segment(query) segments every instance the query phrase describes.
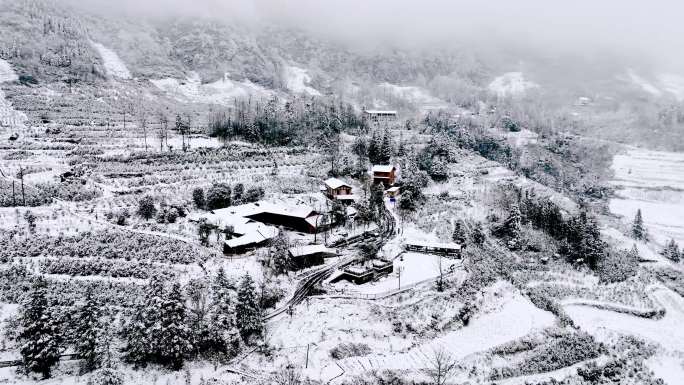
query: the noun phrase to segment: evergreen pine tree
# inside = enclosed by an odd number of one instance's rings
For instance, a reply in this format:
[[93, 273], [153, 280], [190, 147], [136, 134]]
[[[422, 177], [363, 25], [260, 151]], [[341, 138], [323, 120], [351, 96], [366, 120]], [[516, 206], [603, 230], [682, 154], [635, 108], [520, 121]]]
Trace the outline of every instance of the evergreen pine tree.
[[48, 303], [46, 282], [40, 277], [32, 287], [20, 311], [19, 320], [20, 329], [18, 335], [19, 349], [22, 359], [22, 366], [26, 372], [36, 372], [42, 374], [43, 378], [49, 378], [53, 366], [58, 362], [62, 343], [64, 338], [56, 315]]
[[465, 226], [464, 225], [461, 220], [457, 220], [454, 225], [454, 230], [452, 234], [452, 240], [456, 243], [460, 245], [465, 245], [467, 239]]
[[273, 240], [269, 251], [271, 259], [272, 266], [276, 274], [282, 274], [288, 271], [291, 266], [291, 262], [289, 254], [289, 241], [284, 231], [280, 230], [277, 236]]
[[471, 235], [474, 244], [479, 245], [485, 244], [484, 243], [485, 239], [485, 235], [480, 222], [477, 222], [475, 225]]
[[212, 302], [209, 316], [207, 341], [206, 346], [207, 350], [206, 353], [222, 358], [229, 358], [233, 357], [238, 353], [240, 346], [240, 335], [236, 325], [234, 301], [231, 293], [233, 286], [227, 278], [223, 269], [220, 269], [215, 277], [212, 288]]
[[162, 298], [164, 290], [164, 286], [160, 277], [153, 277], [145, 290], [146, 296], [144, 300], [140, 300], [134, 307], [130, 315], [130, 319], [124, 324], [123, 331], [123, 336], [125, 340], [125, 345], [123, 349], [125, 360], [132, 363], [137, 367], [145, 367], [149, 362], [159, 362], [159, 353], [161, 330], [160, 318], [161, 310]]
[[673, 240], [675, 239], [671, 239], [666, 245], [662, 253], [661, 254], [670, 260], [674, 262], [680, 262], [681, 258], [681, 256], [678, 244]]
[[190, 331], [187, 324], [186, 311], [185, 305], [180, 283], [175, 282], [168, 291], [164, 297], [161, 306], [160, 321], [161, 325], [160, 346], [159, 345], [161, 362], [172, 369], [177, 370], [181, 368], [185, 359], [192, 348], [190, 340]]
[[378, 164], [382, 163], [381, 160], [381, 154], [382, 138], [379, 136], [378, 131], [374, 131], [370, 140], [368, 144], [368, 157], [372, 165], [373, 164]]
[[261, 336], [263, 329], [263, 319], [261, 310], [258, 299], [254, 282], [249, 274], [245, 274], [240, 283], [237, 293], [237, 301], [235, 310], [236, 316], [236, 323], [243, 341], [248, 342], [251, 336], [257, 337]]
[[392, 154], [392, 146], [391, 137], [389, 131], [385, 131], [382, 140], [380, 147], [379, 156], [379, 163], [385, 164], [389, 164]]
[[429, 174], [432, 179], [436, 181], [442, 181], [448, 179], [448, 169], [446, 163], [439, 157], [435, 157], [432, 161], [430, 165]]
[[633, 222], [632, 227], [632, 235], [634, 239], [641, 240], [646, 240], [647, 238], [642, 216], [641, 209], [638, 209]]
[[85, 373], [90, 372], [101, 367], [103, 359], [100, 355], [99, 347], [104, 329], [101, 318], [100, 309], [94, 298], [90, 289], [88, 289], [85, 298], [84, 302], [76, 311], [75, 317], [76, 325], [74, 334], [75, 338], [75, 351], [81, 360], [80, 364], [81, 373]]

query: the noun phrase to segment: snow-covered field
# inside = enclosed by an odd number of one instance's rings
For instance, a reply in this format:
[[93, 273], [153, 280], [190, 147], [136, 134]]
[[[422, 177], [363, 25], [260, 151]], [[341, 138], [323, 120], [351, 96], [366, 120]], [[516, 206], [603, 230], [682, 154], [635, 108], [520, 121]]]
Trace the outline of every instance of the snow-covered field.
[[112, 50], [99, 43], [91, 42], [92, 46], [96, 49], [102, 58], [103, 62], [107, 75], [113, 78], [122, 79], [131, 79], [131, 74], [124, 62], [120, 58], [116, 53]]
[[647, 319], [590, 307], [569, 305], [564, 308], [579, 327], [593, 335], [600, 341], [610, 341], [615, 333], [632, 335], [636, 335], [660, 345], [665, 351], [650, 360], [649, 365], [652, 369], [656, 370], [656, 374], [663, 377], [669, 385], [678, 385], [682, 383], [677, 380], [684, 378], [684, 337], [684, 299], [669, 289], [663, 287], [659, 287], [654, 290], [652, 295], [666, 310], [665, 316], [661, 319]]
[[285, 82], [286, 88], [291, 91], [297, 93], [305, 93], [314, 96], [320, 96], [321, 94], [318, 90], [308, 85], [312, 79], [307, 70], [296, 66], [287, 66], [284, 70]]
[[493, 347], [524, 336], [534, 330], [538, 330], [553, 325], [555, 318], [551, 313], [540, 310], [511, 287], [504, 284], [497, 284], [494, 290], [500, 295], [498, 302], [501, 306], [472, 320], [468, 326], [448, 333], [440, 337], [410, 349], [404, 353], [386, 354], [376, 354], [367, 356], [347, 358], [339, 361], [335, 364], [344, 369], [346, 374], [353, 374], [376, 368], [399, 370], [418, 371], [428, 367], [430, 358], [436, 351], [445, 350], [457, 359], [462, 359], [470, 355], [487, 350]]
[[509, 72], [495, 78], [488, 86], [490, 91], [500, 97], [506, 97], [510, 96], [512, 97], [524, 95], [528, 90], [539, 88], [539, 85], [526, 79], [525, 78], [522, 72]]
[[672, 238], [680, 243], [684, 243], [684, 153], [663, 152], [638, 149], [629, 149], [627, 153], [616, 155], [612, 165], [615, 175], [612, 184], [616, 189], [616, 197], [611, 200], [609, 205], [611, 212], [623, 216], [626, 223], [633, 219], [638, 209], [642, 210], [644, 220], [652, 240], [656, 241], [660, 245]]
[[233, 80], [226, 74], [222, 79], [209, 83], [204, 84], [198, 74], [191, 72], [185, 80], [181, 80], [169, 78], [150, 80], [156, 87], [168, 93], [181, 101], [185, 101], [197, 103], [213, 104], [232, 105], [236, 99], [243, 99], [251, 96], [261, 98], [267, 98], [273, 95], [272, 91], [246, 80], [242, 82]]

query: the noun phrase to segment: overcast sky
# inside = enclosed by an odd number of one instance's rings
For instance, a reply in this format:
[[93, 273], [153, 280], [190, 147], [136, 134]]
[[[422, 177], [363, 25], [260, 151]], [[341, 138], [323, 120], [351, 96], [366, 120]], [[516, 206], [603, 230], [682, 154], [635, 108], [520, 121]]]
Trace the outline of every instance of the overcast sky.
[[497, 46], [515, 43], [541, 50], [593, 53], [609, 50], [630, 55], [643, 53], [662, 65], [672, 66], [684, 62], [684, 1], [675, 0], [413, 0], [116, 0], [64, 0], [88, 5], [92, 9], [160, 17], [184, 15], [235, 18], [245, 21], [266, 23], [276, 21], [310, 30], [317, 34], [359, 44], [383, 42], [409, 46], [429, 46], [460, 45], [466, 43]]

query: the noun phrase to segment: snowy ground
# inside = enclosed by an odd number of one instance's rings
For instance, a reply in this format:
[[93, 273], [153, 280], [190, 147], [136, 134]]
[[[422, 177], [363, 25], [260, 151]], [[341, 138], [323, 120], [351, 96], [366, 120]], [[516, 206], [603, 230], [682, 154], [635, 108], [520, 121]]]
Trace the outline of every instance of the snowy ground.
[[245, 99], [250, 97], [267, 98], [273, 95], [272, 91], [246, 80], [241, 82], [232, 80], [227, 73], [224, 78], [213, 82], [204, 84], [197, 73], [190, 73], [186, 80], [181, 80], [170, 78], [150, 80], [156, 87], [168, 93], [181, 101], [197, 103], [212, 104], [233, 105], [236, 99]]
[[92, 46], [96, 49], [102, 58], [103, 62], [107, 75], [113, 78], [120, 79], [131, 79], [131, 74], [125, 64], [115, 52], [99, 43], [91, 42]]
[[536, 307], [507, 284], [497, 284], [493, 290], [499, 299], [487, 303], [498, 303], [498, 307], [476, 318], [466, 327], [448, 333], [440, 337], [400, 353], [375, 354], [366, 356], [343, 359], [336, 362], [336, 366], [343, 369], [346, 375], [355, 374], [374, 369], [406, 370], [412, 372], [417, 372], [430, 366], [430, 358], [436, 351], [444, 350], [451, 354], [457, 359], [462, 359], [470, 355], [487, 350], [493, 347], [524, 336], [534, 330], [538, 330], [553, 325], [555, 318], [552, 314], [541, 310]]
[[643, 218], [652, 239], [661, 245], [673, 237], [680, 244], [684, 243], [684, 153], [663, 152], [638, 149], [629, 149], [627, 153], [616, 155], [612, 165], [615, 175], [612, 185], [616, 188], [616, 197], [612, 199], [609, 204], [611, 212], [622, 216], [625, 223], [630, 222], [634, 217], [638, 209], [642, 210]]
[[287, 66], [284, 71], [286, 88], [295, 93], [305, 93], [314, 96], [320, 96], [321, 94], [319, 91], [308, 85], [312, 80], [306, 69], [301, 68], [294, 66]]
[[3, 59], [0, 59], [0, 83], [5, 82], [9, 82], [18, 80], [18, 76], [12, 68], [10, 64], [10, 63]]
[[666, 315], [661, 319], [647, 319], [610, 311], [597, 309], [591, 307], [570, 305], [565, 307], [566, 311], [579, 327], [593, 335], [600, 341], [610, 341], [616, 333], [623, 334], [636, 335], [660, 345], [664, 350], [648, 361], [650, 367], [670, 385], [681, 385], [680, 379], [684, 378], [684, 330], [682, 326], [684, 322], [684, 299], [665, 287], [659, 287], [652, 293], [658, 303], [666, 309]]
[[[433, 279], [439, 276], [439, 264], [441, 258], [442, 268], [445, 274], [451, 272], [456, 272], [461, 264], [460, 260], [445, 258], [436, 255], [417, 253], [406, 253], [394, 260], [394, 273], [380, 279], [376, 282], [372, 282], [361, 285], [357, 285], [345, 281], [341, 281], [335, 284], [334, 287], [347, 293], [378, 294], [389, 292], [414, 285], [420, 282]], [[401, 287], [399, 284], [399, 271], [401, 271]], [[461, 271], [461, 275], [465, 276], [465, 273]]]
[[495, 78], [488, 86], [490, 91], [500, 97], [517, 96], [522, 96], [528, 91], [539, 87], [539, 85], [533, 82], [526, 80], [522, 72], [509, 72]]

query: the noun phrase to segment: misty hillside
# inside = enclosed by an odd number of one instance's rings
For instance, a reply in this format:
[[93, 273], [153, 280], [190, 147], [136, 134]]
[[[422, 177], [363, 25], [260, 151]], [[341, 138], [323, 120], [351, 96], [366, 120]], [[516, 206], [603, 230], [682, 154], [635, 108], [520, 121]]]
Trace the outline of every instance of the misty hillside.
[[[164, 105], [180, 103], [202, 109], [209, 105], [230, 106], [238, 99], [267, 100], [275, 96], [287, 99], [287, 95], [333, 96], [350, 102], [358, 108], [362, 106], [399, 109], [408, 115], [446, 107], [476, 109], [478, 100], [506, 106], [508, 98], [525, 99], [524, 107], [505, 107], [508, 112], [534, 130], [539, 121], [556, 121], [555, 128], [593, 135], [601, 128], [600, 136], [608, 139], [671, 148], [679, 147], [683, 117], [681, 101], [684, 96], [684, 78], [674, 74], [654, 72], [628, 56], [563, 54], [549, 55], [515, 45], [499, 51], [459, 44], [443, 49], [417, 48], [409, 49], [373, 41], [373, 35], [360, 45], [321, 37], [283, 25], [256, 25], [234, 20], [183, 17], [155, 18], [114, 16], [106, 17], [49, 0], [2, 0], [5, 16], [0, 23], [0, 57], [11, 64], [23, 86], [67, 85], [72, 90], [103, 83], [120, 89], [117, 93], [133, 100], [142, 92], [154, 94], [154, 103]], [[27, 98], [25, 89], [5, 85], [8, 97]], [[643, 132], [660, 133], [645, 140]]]

